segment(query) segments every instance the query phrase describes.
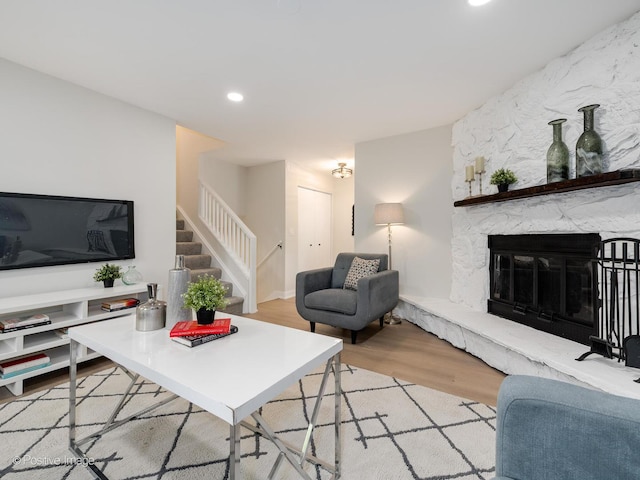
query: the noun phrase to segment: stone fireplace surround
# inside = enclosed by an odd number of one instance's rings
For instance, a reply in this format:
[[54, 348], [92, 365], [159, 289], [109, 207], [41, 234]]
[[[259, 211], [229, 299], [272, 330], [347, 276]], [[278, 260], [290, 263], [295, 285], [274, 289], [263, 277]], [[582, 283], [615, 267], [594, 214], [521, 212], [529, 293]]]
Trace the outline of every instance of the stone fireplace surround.
[[562, 338], [486, 313], [489, 294], [489, 273], [490, 255], [488, 245], [488, 235], [544, 233], [599, 233], [602, 239], [621, 237], [640, 238], [640, 182], [516, 200], [498, 203], [456, 208], [454, 213], [452, 249], [453, 271], [451, 295], [449, 299], [424, 298], [402, 295], [396, 314], [478, 357], [491, 366], [508, 374], [526, 374], [558, 379], [621, 395], [640, 399], [640, 384], [633, 381], [640, 378], [640, 369], [626, 367], [615, 359], [607, 359], [594, 354], [581, 362], [574, 360], [589, 350], [587, 346]]
[[[588, 347], [486, 313], [489, 294], [489, 261], [488, 236], [539, 233], [598, 233], [603, 240], [619, 237], [640, 238], [640, 184], [633, 183], [509, 201], [455, 208], [452, 220], [452, 284], [449, 299], [421, 298], [403, 295], [397, 310], [399, 315], [477, 356], [503, 372], [539, 375], [582, 384], [617, 394], [640, 398], [640, 384], [632, 381], [640, 377], [640, 369], [627, 368], [616, 361], [592, 355], [582, 362], [575, 361]], [[581, 106], [599, 102], [594, 126], [604, 141], [605, 172], [640, 167], [640, 96], [636, 87], [640, 82], [640, 12], [630, 18], [602, 32], [489, 101], [454, 124], [452, 142], [453, 148], [452, 201], [467, 198], [469, 185], [465, 183], [465, 167], [473, 164], [475, 156], [485, 156], [486, 162], [483, 193], [496, 193], [495, 186], [487, 185], [491, 173], [501, 167], [511, 168], [520, 179], [512, 188], [525, 188], [546, 183], [546, 152], [552, 140], [552, 132], [548, 122], [557, 118], [568, 118], [562, 137], [572, 153], [570, 163], [575, 163], [574, 147], [582, 128]], [[475, 181], [473, 195], [479, 192]]]
[[450, 299], [419, 298], [402, 295], [397, 314], [478, 357], [490, 365], [508, 374], [526, 374], [558, 379], [591, 387], [620, 395], [640, 398], [640, 384], [634, 382], [640, 375], [640, 369], [625, 367], [623, 363], [593, 355], [581, 362], [574, 360], [587, 351], [589, 347], [486, 313], [489, 294], [489, 258], [488, 235], [544, 233], [599, 233], [603, 240], [618, 237], [640, 238], [640, 187], [640, 183], [633, 183], [517, 200], [498, 203], [456, 208], [453, 217], [453, 235], [452, 246], [453, 272]]

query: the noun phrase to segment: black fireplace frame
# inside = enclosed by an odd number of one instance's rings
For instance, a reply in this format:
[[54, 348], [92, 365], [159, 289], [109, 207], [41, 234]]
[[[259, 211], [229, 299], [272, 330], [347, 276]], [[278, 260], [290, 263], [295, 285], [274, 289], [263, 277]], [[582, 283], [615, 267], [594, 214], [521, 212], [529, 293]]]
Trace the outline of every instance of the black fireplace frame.
[[[598, 313], [599, 309], [598, 282], [598, 270], [594, 264], [597, 258], [601, 239], [599, 234], [536, 234], [534, 235], [489, 235], [488, 242], [490, 253], [490, 293], [488, 301], [488, 312], [551, 334], [572, 340], [585, 345], [589, 345], [589, 337], [598, 333]], [[566, 261], [570, 259], [589, 262], [591, 275], [591, 289], [590, 296], [592, 309], [589, 322], [577, 321], [566, 314], [566, 280], [567, 276]], [[540, 257], [557, 259], [561, 265], [560, 297], [562, 300], [561, 312], [546, 312], [539, 306], [537, 293], [538, 279], [538, 261]], [[525, 256], [534, 257], [533, 266], [533, 290], [531, 304], [518, 304], [514, 299], [514, 256]], [[493, 298], [496, 253], [511, 258], [510, 267], [509, 285], [510, 298]]]

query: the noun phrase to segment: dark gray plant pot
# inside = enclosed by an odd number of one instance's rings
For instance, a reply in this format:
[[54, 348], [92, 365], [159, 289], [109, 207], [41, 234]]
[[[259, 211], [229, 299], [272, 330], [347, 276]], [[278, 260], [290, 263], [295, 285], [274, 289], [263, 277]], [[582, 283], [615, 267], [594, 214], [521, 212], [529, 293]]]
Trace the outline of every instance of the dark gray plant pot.
[[208, 325], [213, 323], [215, 314], [215, 310], [209, 310], [202, 308], [196, 312], [197, 319], [197, 323], [201, 325]]

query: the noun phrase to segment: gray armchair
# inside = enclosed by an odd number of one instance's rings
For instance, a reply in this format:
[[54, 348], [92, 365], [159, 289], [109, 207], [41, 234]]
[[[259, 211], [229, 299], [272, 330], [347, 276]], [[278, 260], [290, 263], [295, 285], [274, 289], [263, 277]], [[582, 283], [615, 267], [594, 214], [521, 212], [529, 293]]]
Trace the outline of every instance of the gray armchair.
[[[299, 314], [310, 323], [310, 330], [315, 331], [315, 322], [326, 324], [351, 330], [351, 343], [356, 344], [357, 333], [374, 320], [379, 319], [382, 328], [385, 313], [389, 312], [397, 305], [399, 298], [399, 276], [397, 271], [388, 269], [388, 256], [384, 254], [341, 253], [336, 257], [335, 266], [298, 273], [296, 277], [296, 307]], [[353, 290], [342, 288], [353, 260], [357, 256], [365, 260], [380, 259], [379, 272], [357, 280], [357, 290]]]
[[625, 480], [640, 479], [640, 400], [621, 397], [553, 380], [527, 376], [512, 376], [506, 378], [500, 388], [497, 405], [496, 480], [601, 480], [606, 479]]

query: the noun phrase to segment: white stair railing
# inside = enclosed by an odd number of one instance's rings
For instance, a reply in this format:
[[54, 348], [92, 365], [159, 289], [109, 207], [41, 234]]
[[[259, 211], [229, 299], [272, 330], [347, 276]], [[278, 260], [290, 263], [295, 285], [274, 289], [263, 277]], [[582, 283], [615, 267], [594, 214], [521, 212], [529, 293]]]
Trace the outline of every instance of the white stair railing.
[[242, 272], [246, 276], [248, 288], [246, 301], [249, 307], [249, 311], [255, 311], [256, 299], [256, 268], [257, 244], [256, 237], [253, 233], [220, 197], [207, 185], [200, 183], [199, 207], [198, 212], [199, 217], [237, 265]]

